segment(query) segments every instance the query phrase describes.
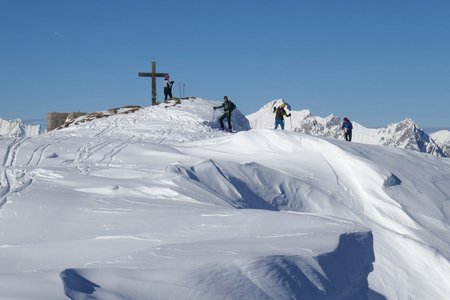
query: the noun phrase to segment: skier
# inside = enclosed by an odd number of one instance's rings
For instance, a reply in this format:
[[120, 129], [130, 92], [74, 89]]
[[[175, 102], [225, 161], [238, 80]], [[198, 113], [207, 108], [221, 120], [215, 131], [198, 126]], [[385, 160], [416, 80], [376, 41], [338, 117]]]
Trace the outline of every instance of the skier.
[[224, 130], [224, 126], [223, 121], [226, 117], [227, 118], [228, 124], [228, 131], [232, 132], [231, 115], [232, 111], [236, 108], [236, 106], [233, 102], [229, 100], [227, 96], [224, 96], [224, 101], [222, 105], [221, 106], [213, 107], [214, 109], [215, 110], [219, 108], [223, 108], [224, 109], [224, 113], [223, 114], [219, 119], [220, 125], [222, 130]]
[[351, 122], [350, 121], [347, 117], [345, 117], [341, 127], [344, 131], [345, 140], [347, 141], [351, 141], [352, 137], [352, 131], [353, 127]]
[[275, 115], [275, 128], [273, 129], [277, 129], [278, 127], [278, 125], [280, 125], [282, 130], [284, 130], [284, 116], [286, 116], [290, 117], [291, 115], [292, 114], [287, 114], [285, 109], [286, 105], [285, 103], [282, 103], [278, 108], [274, 107], [273, 112]]
[[165, 77], [164, 84], [164, 88], [165, 102], [169, 96], [169, 99], [172, 98], [172, 86], [174, 82], [175, 81], [169, 81], [169, 74], [166, 74]]

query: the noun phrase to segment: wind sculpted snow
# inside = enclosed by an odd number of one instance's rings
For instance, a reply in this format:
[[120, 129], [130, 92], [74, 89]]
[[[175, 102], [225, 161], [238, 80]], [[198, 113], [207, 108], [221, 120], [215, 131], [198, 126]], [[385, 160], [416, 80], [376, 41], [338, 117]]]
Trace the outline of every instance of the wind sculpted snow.
[[248, 123], [236, 111], [235, 126], [240, 132], [233, 134], [217, 131], [212, 108], [220, 103], [195, 98], [178, 104], [145, 108], [135, 113], [96, 120], [31, 138], [1, 140], [0, 152], [3, 156], [1, 172], [0, 213], [0, 297], [8, 299], [127, 299], [366, 299], [370, 296], [391, 299], [445, 299], [450, 292], [450, 248], [450, 165], [447, 160], [413, 151], [352, 143], [296, 133], [270, 130], [248, 130]]

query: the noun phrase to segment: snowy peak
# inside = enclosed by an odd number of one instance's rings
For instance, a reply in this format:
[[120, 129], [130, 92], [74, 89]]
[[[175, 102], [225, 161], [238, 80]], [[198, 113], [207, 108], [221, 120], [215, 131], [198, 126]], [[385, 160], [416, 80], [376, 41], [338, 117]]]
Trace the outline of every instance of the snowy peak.
[[[446, 157], [446, 153], [411, 119], [408, 118], [400, 122], [388, 125], [384, 128], [374, 129], [367, 128], [357, 122], [353, 122], [353, 137], [352, 141], [361, 143], [397, 147], [431, 154], [440, 157]], [[312, 115], [309, 110], [301, 110], [299, 111], [289, 110], [291, 117], [285, 119], [285, 129], [291, 131], [303, 133], [315, 136], [328, 137], [333, 137], [339, 139], [343, 139], [343, 132], [341, 129], [342, 120], [338, 116], [330, 115], [324, 118]], [[273, 108], [285, 102], [280, 99], [269, 102], [255, 113], [247, 116], [252, 128], [274, 128], [274, 121]]]
[[380, 142], [382, 145], [391, 146], [423, 152], [442, 157], [446, 156], [440, 147], [431, 139], [429, 135], [420, 128], [417, 125], [412, 119], [408, 118], [400, 122], [388, 125], [386, 128], [379, 130], [379, 136], [381, 136]]
[[0, 137], [24, 137], [35, 136], [43, 133], [46, 131], [39, 125], [25, 125], [22, 121], [18, 119], [9, 121], [8, 120], [4, 120], [0, 118]]
[[450, 144], [450, 131], [448, 130], [441, 130], [436, 132], [435, 132], [430, 135], [431, 137], [436, 143], [441, 144]]
[[274, 117], [273, 108], [279, 106], [284, 103], [286, 106], [286, 111], [292, 114], [290, 121], [290, 123], [285, 125], [285, 129], [291, 129], [292, 126], [289, 127], [289, 124], [292, 125], [292, 123], [296, 124], [296, 120], [304, 120], [311, 116], [311, 114], [309, 110], [296, 111], [292, 111], [291, 105], [282, 99], [278, 99], [270, 102], [265, 105], [260, 109], [256, 112], [246, 116], [250, 124], [251, 128], [273, 128], [274, 124]]
[[300, 132], [317, 136], [331, 136], [337, 138], [341, 137], [341, 120], [337, 117], [335, 115], [331, 115], [327, 117], [323, 118], [313, 116], [309, 114], [299, 125], [294, 127], [294, 131]]
[[[95, 118], [91, 117], [95, 114], [79, 117], [67, 127], [49, 134], [58, 134], [59, 131], [70, 131], [75, 135], [79, 135], [95, 137], [104, 136], [111, 136], [125, 138], [144, 138], [148, 141], [165, 144], [170, 143], [189, 142], [209, 138], [221, 136], [228, 133], [218, 130], [220, 127], [218, 119], [224, 112], [220, 109], [214, 110], [213, 107], [221, 105], [223, 102], [215, 101], [209, 101], [199, 98], [193, 98], [169, 101], [150, 107], [145, 107], [128, 114], [115, 114], [109, 115], [101, 114], [103, 117]], [[232, 114], [233, 131], [241, 131], [251, 129], [248, 121], [237, 107]], [[116, 130], [120, 127], [120, 131]], [[227, 127], [225, 120], [225, 127]]]
[[268, 103], [262, 107], [259, 111], [267, 111], [268, 109], [271, 111], [273, 111], [273, 108], [276, 107], [280, 106], [282, 104], [286, 104], [286, 108], [287, 110], [291, 110], [291, 106], [286, 102], [282, 99], [277, 99]]
[[450, 131], [448, 130], [442, 130], [435, 132], [430, 135], [431, 139], [439, 146], [446, 155], [448, 157], [450, 157]]

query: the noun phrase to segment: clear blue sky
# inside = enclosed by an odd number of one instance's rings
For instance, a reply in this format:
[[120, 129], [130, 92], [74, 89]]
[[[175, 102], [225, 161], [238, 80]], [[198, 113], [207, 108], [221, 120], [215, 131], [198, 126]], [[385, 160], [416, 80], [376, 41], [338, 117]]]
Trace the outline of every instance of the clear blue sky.
[[[369, 127], [378, 127], [410, 117], [424, 127], [450, 127], [450, 0], [402, 0], [333, 0], [253, 1], [235, 0], [217, 1], [83, 0], [0, 0], [0, 117], [4, 119], [19, 119], [45, 118], [48, 112], [86, 111], [91, 112], [129, 104], [150, 105], [150, 79], [137, 77], [139, 71], [150, 71], [152, 59], [157, 62], [157, 71], [170, 73], [175, 83], [173, 96], [179, 96], [178, 81], [186, 84], [186, 95], [221, 100], [225, 94], [235, 102], [244, 114], [252, 113], [271, 100], [283, 97], [295, 110], [310, 109], [314, 115], [325, 116], [332, 114], [347, 117]], [[162, 97], [162, 80], [158, 79], [158, 100]]]

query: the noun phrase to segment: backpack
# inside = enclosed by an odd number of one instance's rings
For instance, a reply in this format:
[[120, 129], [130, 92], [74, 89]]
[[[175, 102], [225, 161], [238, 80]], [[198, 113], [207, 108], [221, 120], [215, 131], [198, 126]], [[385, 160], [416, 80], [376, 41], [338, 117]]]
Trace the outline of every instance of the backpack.
[[283, 107], [279, 106], [274, 112], [275, 112], [276, 118], [276, 119], [283, 120], [284, 120], [284, 115], [286, 115], [286, 113]]
[[229, 104], [229, 110], [230, 112], [234, 110], [236, 107], [236, 106], [232, 101], [228, 100]]
[[347, 132], [348, 132], [352, 131], [353, 127], [351, 122], [349, 121], [344, 121], [342, 127], [346, 133]]

